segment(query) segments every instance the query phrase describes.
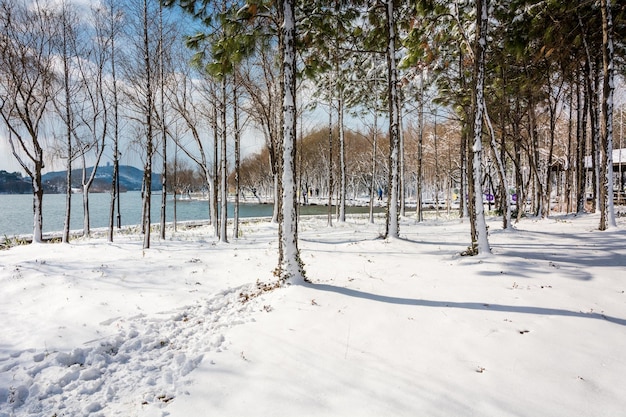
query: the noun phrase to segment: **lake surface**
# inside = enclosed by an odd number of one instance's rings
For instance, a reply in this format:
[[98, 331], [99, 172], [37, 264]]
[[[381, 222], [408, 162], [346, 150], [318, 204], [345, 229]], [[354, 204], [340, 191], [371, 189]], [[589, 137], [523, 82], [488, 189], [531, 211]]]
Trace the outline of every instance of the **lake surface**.
[[[33, 234], [33, 197], [29, 194], [22, 195], [0, 195], [0, 237]], [[63, 231], [66, 195], [62, 194], [45, 194], [43, 201], [43, 233]], [[89, 195], [90, 227], [94, 229], [108, 226], [111, 194], [106, 193], [94, 193]], [[135, 191], [120, 194], [121, 226], [137, 225], [141, 223], [141, 192]], [[177, 221], [205, 220], [209, 219], [209, 204], [207, 200], [197, 199], [176, 201]], [[253, 217], [271, 217], [274, 205], [244, 202], [240, 204], [239, 212], [240, 218]], [[71, 230], [83, 230], [83, 220], [82, 194], [76, 194], [72, 197]], [[160, 221], [161, 193], [152, 195], [151, 212], [151, 219], [154, 224]], [[329, 209], [325, 206], [303, 206], [300, 214], [326, 214]], [[166, 211], [166, 221], [170, 223], [174, 220], [173, 216], [174, 206], [173, 196], [168, 196]], [[368, 212], [368, 207], [349, 207], [346, 212], [353, 213], [358, 212], [363, 213]], [[228, 216], [232, 219], [234, 204], [228, 203]]]

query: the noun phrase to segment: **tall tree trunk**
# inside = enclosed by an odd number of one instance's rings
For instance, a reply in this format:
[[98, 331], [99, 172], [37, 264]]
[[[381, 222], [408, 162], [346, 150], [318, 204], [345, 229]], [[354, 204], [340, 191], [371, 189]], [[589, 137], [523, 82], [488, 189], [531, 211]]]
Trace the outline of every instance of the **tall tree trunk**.
[[152, 95], [150, 57], [149, 44], [148, 21], [148, 9], [147, 0], [143, 1], [143, 33], [144, 61], [146, 74], [145, 85], [147, 102], [145, 111], [146, 123], [146, 159], [144, 169], [144, 182], [145, 186], [143, 204], [143, 220], [142, 220], [144, 235], [143, 246], [144, 250], [150, 248], [151, 202], [152, 172], [153, 144]]
[[227, 221], [228, 217], [227, 212], [228, 195], [227, 172], [227, 130], [226, 126], [227, 120], [226, 114], [227, 100], [226, 76], [223, 76], [221, 81], [222, 85], [221, 104], [221, 146], [220, 159], [221, 165], [220, 172], [221, 170], [220, 198], [221, 202], [220, 219], [220, 242], [228, 242], [227, 233]]
[[163, 32], [163, 16], [161, 3], [159, 3], [159, 40], [160, 44], [159, 51], [159, 64], [160, 68], [159, 79], [160, 86], [161, 122], [162, 158], [161, 183], [161, 200], [160, 223], [160, 238], [164, 240], [166, 235], [165, 231], [166, 221], [167, 195], [167, 142], [165, 108], [165, 74], [164, 65], [165, 63], [163, 41], [164, 43]]
[[[121, 229], [121, 220], [119, 186], [120, 184], [119, 177], [119, 107], [116, 71], [116, 49], [115, 45], [116, 33], [114, 1], [110, 1], [110, 6], [110, 45], [111, 57], [110, 55], [113, 102], [113, 112], [114, 116], [113, 125], [113, 169], [111, 191], [111, 201], [109, 213], [109, 223], [108, 238], [109, 242], [113, 242], [113, 238], [114, 218], [116, 218], [117, 229]], [[117, 207], [117, 216], [115, 213]]]
[[394, 5], [393, 0], [387, 0], [385, 5], [387, 45], [386, 53], [387, 57], [388, 85], [389, 117], [389, 136], [390, 140], [389, 173], [386, 227], [385, 238], [399, 238], [399, 231], [398, 195], [399, 187], [399, 129], [398, 88], [397, 70], [396, 59], [396, 27], [394, 15]]
[[298, 246], [298, 223], [297, 212], [295, 159], [296, 147], [296, 52], [296, 41], [295, 8], [294, 0], [283, 0], [283, 20], [282, 31], [284, 39], [284, 52], [282, 64], [284, 81], [283, 98], [283, 165], [282, 220], [281, 218], [282, 231], [281, 235], [283, 255], [280, 267], [280, 277], [283, 281], [288, 280], [293, 283], [301, 283], [306, 280]]
[[574, 91], [572, 86], [570, 87], [569, 102], [568, 132], [567, 151], [567, 173], [565, 189], [566, 207], [566, 213], [572, 213], [572, 195], [573, 189], [574, 167], [575, 167], [574, 160], [575, 159], [573, 144], [573, 122], [574, 100]]
[[585, 161], [587, 136], [587, 125], [588, 105], [586, 83], [588, 67], [588, 61], [583, 66], [582, 80], [580, 75], [578, 78], [577, 89], [577, 167], [577, 177], [576, 181], [577, 187], [577, 204], [576, 211], [579, 215], [585, 213], [587, 173], [588, 169], [585, 165]]
[[[497, 150], [497, 146], [495, 134], [487, 109], [485, 105], [484, 116], [490, 136], [490, 147], [498, 169], [498, 174], [501, 186], [504, 190], [508, 190], [509, 186], [504, 162]], [[505, 197], [503, 219], [503, 229], [512, 229], [511, 215], [511, 203], [504, 192]]]
[[613, 151], [613, 106], [614, 84], [614, 52], [613, 29], [613, 22], [611, 10], [611, 0], [601, 0], [603, 37], [603, 92], [602, 111], [603, 119], [602, 123], [603, 127], [603, 157], [602, 161], [603, 175], [601, 189], [601, 193], [602, 199], [600, 208], [601, 212], [601, 216], [599, 229], [604, 230], [616, 227], [613, 198], [613, 159], [612, 155]]
[[487, 39], [487, 33], [488, 9], [487, 4], [488, 0], [476, 0], [476, 7], [477, 14], [476, 31], [475, 76], [475, 85], [474, 98], [475, 106], [473, 156], [473, 173], [475, 210], [476, 218], [476, 247], [478, 255], [484, 255], [491, 252], [488, 240], [486, 220], [485, 220], [481, 181], [482, 175], [481, 171], [482, 151], [482, 125], [484, 105], [485, 54]]
[[405, 171], [405, 155], [404, 132], [403, 122], [402, 103], [401, 95], [399, 91], [398, 98], [398, 124], [399, 146], [399, 215], [404, 218], [406, 211], [406, 194]]
[[435, 178], [435, 200], [434, 198], [436, 216], [438, 219], [439, 215], [439, 203], [440, 185], [439, 162], [438, 144], [437, 127], [437, 112], [438, 111], [434, 110], [433, 115], [434, 120], [433, 129], [433, 146], [434, 150]]
[[[291, 53], [295, 53], [295, 45], [287, 45], [287, 41], [294, 42], [291, 35], [295, 38], [295, 0], [282, 0], [278, 8], [278, 21], [282, 23], [282, 28], [278, 32], [278, 50], [280, 66], [279, 73], [279, 94], [281, 101], [281, 108], [278, 112], [278, 122], [275, 128], [275, 164], [274, 168], [276, 173], [275, 184], [277, 191], [275, 198], [275, 206], [279, 208], [277, 212], [278, 230], [278, 265], [277, 270], [279, 279], [283, 281], [290, 278], [289, 273], [284, 270], [286, 265], [293, 266], [288, 255], [292, 254], [293, 248], [288, 248], [284, 246], [294, 239], [297, 247], [297, 228], [295, 232], [295, 240], [289, 233], [293, 234], [294, 230], [285, 230], [284, 215], [290, 208], [285, 206], [284, 194], [285, 190], [284, 186], [285, 164], [284, 154], [285, 150], [285, 142], [287, 135], [287, 121], [289, 109], [285, 102], [292, 100], [287, 97], [287, 88], [291, 90], [293, 82], [293, 91], [295, 91], [294, 65], [292, 61]], [[294, 124], [296, 119], [295, 110], [295, 95], [293, 99]], [[293, 131], [295, 141], [295, 127], [291, 127]], [[297, 223], [297, 214], [294, 219]], [[288, 28], [286, 25], [289, 19]]]
[[[467, 180], [467, 206], [470, 225], [470, 236], [471, 244], [468, 248], [467, 254], [471, 255], [475, 255], [479, 249], [477, 247], [478, 237], [476, 214], [476, 199], [475, 194], [481, 192], [481, 188], [475, 189], [476, 183], [474, 180], [475, 173], [474, 166], [474, 152], [466, 152]], [[466, 148], [470, 149], [473, 138], [466, 129], [463, 129], [464, 134], [462, 140], [466, 140]]]
[[532, 91], [528, 91], [528, 129], [530, 150], [528, 154], [530, 173], [530, 178], [532, 178], [533, 190], [532, 210], [535, 216], [539, 216], [543, 214], [543, 197], [544, 189], [542, 181], [542, 170], [541, 157], [539, 151], [539, 135], [537, 129], [536, 105], [534, 99]]
[[[460, 207], [459, 214], [460, 218], [466, 218], [470, 217], [470, 211], [468, 206], [470, 205], [469, 186], [468, 148], [469, 142], [468, 125], [471, 118], [470, 112], [465, 105], [463, 108], [464, 122], [461, 132], [460, 158], [461, 162], [460, 185]], [[459, 81], [461, 91], [466, 91], [466, 82], [463, 62], [465, 55], [462, 47], [459, 46], [458, 50], [459, 54], [458, 60]], [[420, 89], [420, 125], [423, 125], [423, 86]], [[421, 149], [422, 137], [420, 131], [419, 148]], [[421, 168], [421, 150], [419, 155]], [[474, 235], [472, 231], [472, 242]], [[420, 203], [421, 201], [421, 193], [420, 195]], [[473, 221], [469, 222], [473, 225]], [[421, 202], [420, 209], [421, 211]]]
[[175, 139], [173, 170], [173, 196], [173, 229], [175, 233], [177, 230], [177, 213], [178, 179], [178, 160], [177, 156], [178, 150], [178, 146]]
[[328, 202], [327, 225], [332, 228], [333, 209], [332, 211], [333, 204], [334, 178], [333, 174], [334, 170], [333, 134], [333, 93], [333, 88], [331, 83], [329, 99], [329, 110], [328, 133], [328, 150], [329, 154], [328, 161]]
[[213, 191], [210, 197], [213, 204], [210, 208], [211, 212], [211, 220], [213, 227], [215, 237], [219, 239], [220, 233], [220, 224], [218, 214], [218, 192], [219, 188], [218, 165], [219, 134], [218, 111], [218, 98], [216, 92], [214, 98], [214, 103], [212, 108], [213, 112], [212, 124], [213, 130], [213, 171], [211, 176], [212, 180], [212, 187]]
[[549, 125], [549, 141], [547, 165], [545, 175], [545, 187], [543, 209], [542, 217], [549, 217], [551, 210], [551, 197], [552, 189], [551, 185], [553, 157], [554, 157], [555, 132], [556, 126], [556, 116], [558, 102], [558, 98], [555, 98], [553, 103], [550, 99], [548, 105], [550, 118]]
[[238, 239], [239, 235], [239, 216], [240, 194], [240, 142], [239, 119], [238, 87], [237, 71], [234, 71], [233, 80], [233, 112], [234, 134], [234, 173], [235, 189], [233, 227], [233, 235], [234, 239]]
[[516, 203], [517, 211], [516, 222], [519, 222], [525, 210], [525, 202], [526, 198], [524, 190], [524, 172], [526, 167], [522, 166], [522, 147], [519, 123], [516, 120], [512, 125], [514, 141], [514, 161], [516, 168]]
[[422, 162], [423, 154], [423, 143], [424, 121], [424, 73], [423, 69], [420, 73], [419, 107], [419, 114], [418, 119], [419, 123], [418, 134], [417, 157], [416, 189], [416, 217], [418, 222], [423, 221], [422, 193], [423, 189], [423, 166]]
[[378, 128], [378, 113], [376, 107], [373, 116], [373, 141], [371, 175], [370, 195], [369, 208], [369, 221], [372, 225], [374, 222], [374, 201], [376, 190], [376, 178], [377, 150]]
[[68, 42], [70, 28], [69, 28], [67, 4], [63, 2], [62, 9], [62, 34], [63, 84], [65, 96], [65, 109], [64, 121], [66, 125], [66, 143], [67, 161], [66, 184], [66, 203], [62, 241], [64, 243], [69, 243], [70, 237], [71, 208], [72, 194], [72, 167], [73, 151], [72, 147], [73, 123], [71, 104], [70, 78]]
[[345, 143], [344, 111], [343, 85], [342, 83], [338, 92], [338, 117], [339, 139], [339, 148], [340, 174], [339, 207], [338, 222], [345, 222], [346, 218], [346, 194], [347, 190], [346, 177], [346, 166]]
[[592, 128], [591, 137], [591, 150], [593, 169], [592, 175], [594, 187], [593, 199], [594, 203], [594, 212], [600, 209], [601, 199], [600, 190], [602, 164], [602, 151], [600, 127], [601, 113], [601, 104], [599, 101], [599, 89], [600, 79], [599, 70], [595, 67], [593, 84], [594, 82], [593, 99], [590, 108], [591, 115], [590, 120]]

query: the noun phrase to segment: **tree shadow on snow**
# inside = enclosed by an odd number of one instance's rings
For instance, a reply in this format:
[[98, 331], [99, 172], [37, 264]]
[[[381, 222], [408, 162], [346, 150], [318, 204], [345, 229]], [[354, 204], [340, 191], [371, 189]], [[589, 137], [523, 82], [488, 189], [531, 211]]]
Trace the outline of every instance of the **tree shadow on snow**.
[[385, 303], [400, 305], [406, 305], [422, 307], [449, 308], [490, 311], [551, 316], [558, 316], [584, 318], [597, 319], [611, 322], [619, 325], [626, 326], [626, 319], [619, 318], [593, 312], [587, 313], [584, 312], [550, 308], [525, 306], [517, 306], [471, 302], [455, 302], [428, 300], [407, 298], [387, 296], [375, 294], [353, 289], [325, 284], [307, 284], [308, 287], [314, 290], [332, 292], [346, 296], [358, 298]]

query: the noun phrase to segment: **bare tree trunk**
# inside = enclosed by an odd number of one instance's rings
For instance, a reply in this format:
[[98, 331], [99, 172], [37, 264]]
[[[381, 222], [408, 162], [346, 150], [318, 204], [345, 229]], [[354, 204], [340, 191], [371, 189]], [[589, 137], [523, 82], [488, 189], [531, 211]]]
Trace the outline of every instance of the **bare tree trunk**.
[[70, 237], [71, 208], [72, 194], [72, 167], [73, 151], [72, 147], [73, 127], [73, 122], [71, 106], [71, 102], [69, 56], [69, 46], [68, 46], [71, 28], [70, 30], [68, 19], [68, 5], [64, 2], [62, 5], [62, 49], [63, 71], [63, 82], [65, 97], [65, 112], [64, 121], [66, 125], [66, 143], [67, 161], [66, 184], [66, 206], [62, 239], [62, 243], [69, 243]]
[[439, 201], [440, 185], [439, 162], [438, 146], [437, 125], [437, 113], [435, 109], [433, 113], [434, 120], [433, 133], [434, 161], [435, 167], [435, 207], [436, 217], [439, 218]]
[[166, 222], [167, 194], [167, 139], [166, 128], [165, 105], [165, 71], [164, 66], [165, 62], [164, 55], [163, 18], [163, 12], [161, 3], [159, 3], [159, 43], [160, 41], [159, 53], [160, 75], [159, 73], [160, 91], [161, 129], [162, 151], [161, 190], [160, 232], [160, 238], [164, 240], [166, 236], [165, 230]]
[[369, 222], [373, 224], [374, 222], [374, 201], [376, 189], [376, 171], [377, 155], [378, 123], [377, 121], [378, 117], [378, 113], [376, 108], [373, 115], [373, 141], [371, 175], [370, 195], [369, 208]]
[[149, 45], [148, 18], [148, 9], [147, 0], [143, 0], [143, 38], [145, 73], [145, 91], [147, 103], [145, 111], [146, 135], [146, 159], [144, 169], [144, 181], [145, 187], [143, 205], [143, 220], [142, 220], [144, 235], [143, 246], [144, 250], [150, 248], [151, 202], [152, 172], [153, 145], [152, 98], [151, 73], [151, 69]]
[[178, 147], [175, 142], [174, 152], [173, 173], [174, 177], [173, 179], [174, 183], [173, 190], [173, 224], [174, 232], [178, 231], [177, 230], [177, 202], [178, 180], [178, 156], [177, 158], [178, 151]]
[[416, 180], [416, 218], [418, 222], [423, 221], [422, 198], [423, 174], [423, 166], [422, 162], [423, 154], [424, 109], [424, 76], [423, 71], [420, 74], [419, 110], [418, 121], [419, 125], [418, 130], [417, 159]]
[[332, 101], [333, 93], [332, 95], [333, 88], [331, 83], [329, 99], [329, 103], [328, 142], [329, 155], [328, 160], [328, 210], [327, 225], [332, 228], [332, 216], [333, 218], [332, 209], [334, 182], [333, 174], [334, 168], [333, 136], [333, 116], [332, 118], [333, 110], [333, 99]]
[[[116, 15], [115, 2], [111, 0], [109, 5], [110, 21], [109, 31], [110, 47], [111, 78], [112, 80], [113, 107], [113, 169], [111, 191], [111, 201], [109, 215], [109, 225], [108, 238], [109, 242], [113, 242], [113, 238], [114, 218], [116, 218], [117, 229], [121, 229], [121, 220], [119, 187], [120, 183], [119, 178], [119, 106], [116, 71], [116, 64], [117, 64], [115, 43], [117, 30], [116, 21]], [[117, 206], [117, 215], [115, 214]]]
[[225, 243], [228, 242], [227, 233], [227, 223], [228, 217], [227, 213], [228, 195], [227, 172], [227, 136], [226, 121], [227, 123], [226, 110], [227, 91], [226, 84], [227, 82], [225, 74], [221, 81], [222, 86], [221, 103], [221, 146], [220, 158], [221, 165], [220, 198], [221, 202], [220, 219], [220, 241]]
[[614, 81], [614, 52], [613, 29], [613, 22], [611, 10], [611, 0], [601, 0], [602, 14], [603, 42], [603, 99], [602, 103], [603, 127], [603, 140], [604, 150], [602, 161], [603, 174], [601, 192], [602, 201], [600, 206], [601, 216], [599, 229], [604, 230], [616, 227], [613, 197], [613, 109]]
[[[469, 210], [470, 201], [469, 192], [469, 183], [468, 150], [469, 139], [467, 123], [471, 119], [465, 106], [463, 112], [465, 116], [466, 124], [462, 129], [461, 134], [460, 159], [461, 160], [460, 187], [460, 205], [459, 216], [462, 218], [470, 217], [471, 210]], [[463, 67], [463, 61], [464, 57], [463, 48], [459, 47], [459, 77], [461, 90], [465, 90], [466, 86], [466, 82]], [[423, 104], [420, 104], [420, 125], [423, 125]], [[419, 148], [420, 168], [421, 166], [421, 146], [422, 142], [420, 130]], [[423, 87], [420, 91], [421, 98], [420, 101], [423, 101]], [[472, 242], [474, 235], [472, 231]], [[420, 194], [420, 203], [421, 201], [421, 192]], [[421, 202], [420, 209], [421, 211]]]
[[406, 201], [405, 162], [404, 128], [403, 123], [402, 103], [401, 94], [398, 94], [399, 103], [398, 104], [398, 119], [399, 125], [398, 129], [399, 139], [399, 211], [399, 216], [404, 217], [406, 213]]
[[237, 71], [234, 71], [233, 80], [233, 111], [234, 133], [234, 162], [235, 166], [234, 169], [235, 191], [233, 225], [233, 235], [234, 239], [238, 239], [239, 235], [239, 216], [240, 194], [240, 142], [239, 119], [238, 88]]
[[385, 238], [399, 238], [399, 230], [398, 196], [399, 180], [399, 120], [398, 97], [398, 86], [396, 56], [396, 25], [394, 15], [394, 5], [393, 0], [387, 0], [385, 6], [386, 20], [387, 48], [386, 52], [387, 58], [388, 84], [389, 116], [389, 135], [390, 141], [388, 197], [387, 208], [386, 229]]
[[338, 222], [345, 222], [346, 218], [345, 210], [346, 208], [346, 192], [347, 187], [346, 180], [346, 166], [345, 143], [344, 112], [343, 85], [341, 85], [338, 94], [338, 117], [339, 139], [340, 178], [339, 201], [339, 207]]
[[476, 222], [477, 254], [484, 255], [491, 252], [488, 240], [487, 227], [485, 219], [481, 185], [482, 137], [482, 127], [484, 104], [485, 53], [487, 38], [487, 26], [488, 16], [487, 12], [488, 8], [487, 4], [488, 0], [477, 0], [476, 5], [477, 17], [476, 28], [477, 32], [476, 37], [475, 71], [475, 110], [474, 127], [473, 164], [474, 199], [475, 205]]
[[[577, 85], [577, 172], [577, 204], [576, 213], [581, 214], [585, 213], [586, 193], [587, 168], [585, 165], [585, 156], [586, 150], [588, 102], [586, 98], [586, 73], [588, 69], [588, 63], [585, 63], [582, 78], [579, 75]], [[581, 83], [584, 85], [581, 92]]]
[[572, 198], [574, 174], [574, 167], [576, 166], [574, 162], [575, 159], [573, 143], [573, 122], [574, 100], [574, 91], [572, 86], [570, 86], [569, 103], [568, 131], [567, 152], [567, 173], [565, 189], [566, 207], [566, 212], [569, 213], [573, 212], [572, 205]]
[[[509, 186], [506, 174], [505, 166], [500, 154], [497, 151], [497, 145], [494, 130], [486, 107], [485, 105], [484, 116], [490, 136], [490, 143], [491, 151], [497, 165], [499, 178], [503, 189], [507, 190]], [[505, 200], [504, 204], [505, 210], [503, 216], [503, 229], [512, 229], [511, 214], [511, 204], [505, 193]]]
[[295, 9], [294, 0], [283, 0], [283, 21], [282, 30], [284, 42], [284, 52], [282, 65], [284, 78], [283, 101], [283, 185], [282, 202], [283, 206], [281, 223], [282, 227], [281, 237], [283, 254], [280, 266], [280, 277], [283, 281], [288, 280], [294, 283], [303, 283], [306, 279], [298, 247], [298, 226], [296, 188], [295, 156], [296, 128], [296, 43]]
[[219, 238], [220, 234], [220, 224], [218, 214], [218, 192], [219, 188], [218, 169], [218, 160], [219, 138], [218, 110], [217, 105], [218, 97], [217, 99], [217, 92], [214, 97], [212, 126], [214, 134], [213, 137], [213, 172], [210, 177], [213, 183], [212, 187], [214, 191], [210, 197], [213, 203], [211, 210], [211, 221], [213, 225], [215, 238]]

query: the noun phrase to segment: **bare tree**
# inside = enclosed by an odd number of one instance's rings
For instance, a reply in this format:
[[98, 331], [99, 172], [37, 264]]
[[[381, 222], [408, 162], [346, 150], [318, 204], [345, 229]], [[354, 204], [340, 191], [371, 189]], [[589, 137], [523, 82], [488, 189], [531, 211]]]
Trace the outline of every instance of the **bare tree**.
[[[110, 39], [101, 32], [102, 27], [95, 24], [95, 42], [81, 48], [81, 53], [77, 62], [78, 75], [81, 81], [81, 87], [79, 94], [82, 104], [81, 108], [77, 110], [75, 116], [77, 124], [76, 130], [77, 153], [82, 162], [82, 173], [81, 178], [83, 210], [83, 236], [90, 236], [90, 228], [89, 191], [96, 177], [98, 166], [105, 148], [105, 141], [108, 135], [109, 121], [109, 103], [104, 79], [106, 75], [106, 65], [109, 59], [109, 45]], [[94, 162], [90, 172], [87, 166], [88, 162]]]
[[161, 239], [165, 239], [166, 212], [167, 204], [167, 134], [165, 104], [165, 53], [163, 19], [163, 11], [161, 3], [159, 3], [159, 23], [158, 27], [159, 37], [159, 82], [160, 104], [160, 119], [162, 155], [162, 160], [161, 183], [162, 187], [160, 219], [160, 235]]
[[73, 148], [75, 129], [73, 103], [77, 94], [79, 84], [73, 74], [73, 64], [78, 56], [77, 45], [77, 34], [78, 20], [72, 6], [65, 0], [60, 4], [60, 41], [58, 47], [58, 53], [62, 60], [63, 76], [58, 79], [62, 85], [60, 89], [63, 93], [55, 95], [54, 106], [65, 127], [64, 137], [65, 141], [66, 177], [66, 204], [62, 237], [62, 243], [69, 243], [70, 235], [72, 188], [72, 163], [76, 155]]
[[155, 11], [153, 2], [149, 0], [141, 0], [136, 2], [129, 7], [127, 30], [128, 44], [124, 51], [126, 55], [122, 61], [126, 83], [122, 85], [125, 98], [129, 106], [127, 111], [128, 119], [136, 124], [136, 139], [141, 149], [141, 153], [144, 163], [142, 206], [142, 221], [141, 226], [144, 236], [143, 245], [144, 249], [150, 248], [150, 243], [152, 180], [153, 161], [155, 152], [155, 128], [156, 124], [155, 109], [155, 97], [157, 92], [155, 88], [158, 84], [155, 80], [157, 64], [153, 61], [158, 57], [155, 52], [158, 46], [158, 38], [153, 35], [158, 32], [154, 26]]
[[279, 154], [281, 133], [280, 128], [280, 111], [281, 101], [279, 75], [275, 65], [273, 55], [266, 48], [259, 48], [258, 52], [242, 70], [241, 77], [241, 84], [249, 99], [246, 104], [242, 105], [242, 110], [247, 113], [251, 121], [260, 128], [264, 136], [274, 182], [273, 194], [274, 198], [274, 207], [272, 222], [278, 222], [279, 208], [279, 162], [281, 158]]
[[13, 155], [32, 181], [34, 222], [33, 229], [33, 243], [43, 242], [42, 227], [43, 223], [42, 208], [43, 198], [42, 171], [44, 167], [44, 146], [45, 138], [42, 131], [44, 119], [53, 96], [53, 86], [55, 77], [53, 41], [57, 33], [54, 14], [48, 6], [40, 1], [30, 2], [15, 0], [0, 0], [0, 114], [9, 132], [9, 141]]
[[123, 18], [123, 14], [120, 8], [116, 4], [115, 0], [108, 0], [101, 10], [97, 8], [93, 10], [94, 25], [95, 29], [105, 41], [109, 51], [110, 75], [110, 83], [109, 87], [112, 115], [112, 138], [113, 168], [111, 188], [111, 201], [109, 211], [108, 241], [113, 242], [113, 234], [114, 224], [116, 224], [117, 228], [121, 228], [120, 194], [119, 165], [120, 153], [119, 149], [120, 139], [120, 109], [117, 72], [117, 40], [120, 35]]
[[[215, 102], [211, 100], [206, 100], [214, 94], [211, 90], [214, 83], [208, 77], [202, 78], [191, 78], [190, 69], [182, 67], [175, 73], [176, 82], [171, 84], [170, 100], [173, 112], [182, 123], [181, 130], [187, 134], [175, 135], [176, 146], [198, 166], [204, 176], [209, 193], [209, 214], [214, 230], [214, 235], [218, 236], [219, 232], [217, 216], [217, 205], [214, 197], [216, 193], [215, 182], [214, 163], [210, 162], [210, 153], [206, 145], [206, 140], [210, 132], [206, 125], [207, 119], [214, 119], [212, 108], [208, 103]], [[215, 125], [214, 121], [209, 120], [210, 124]]]

